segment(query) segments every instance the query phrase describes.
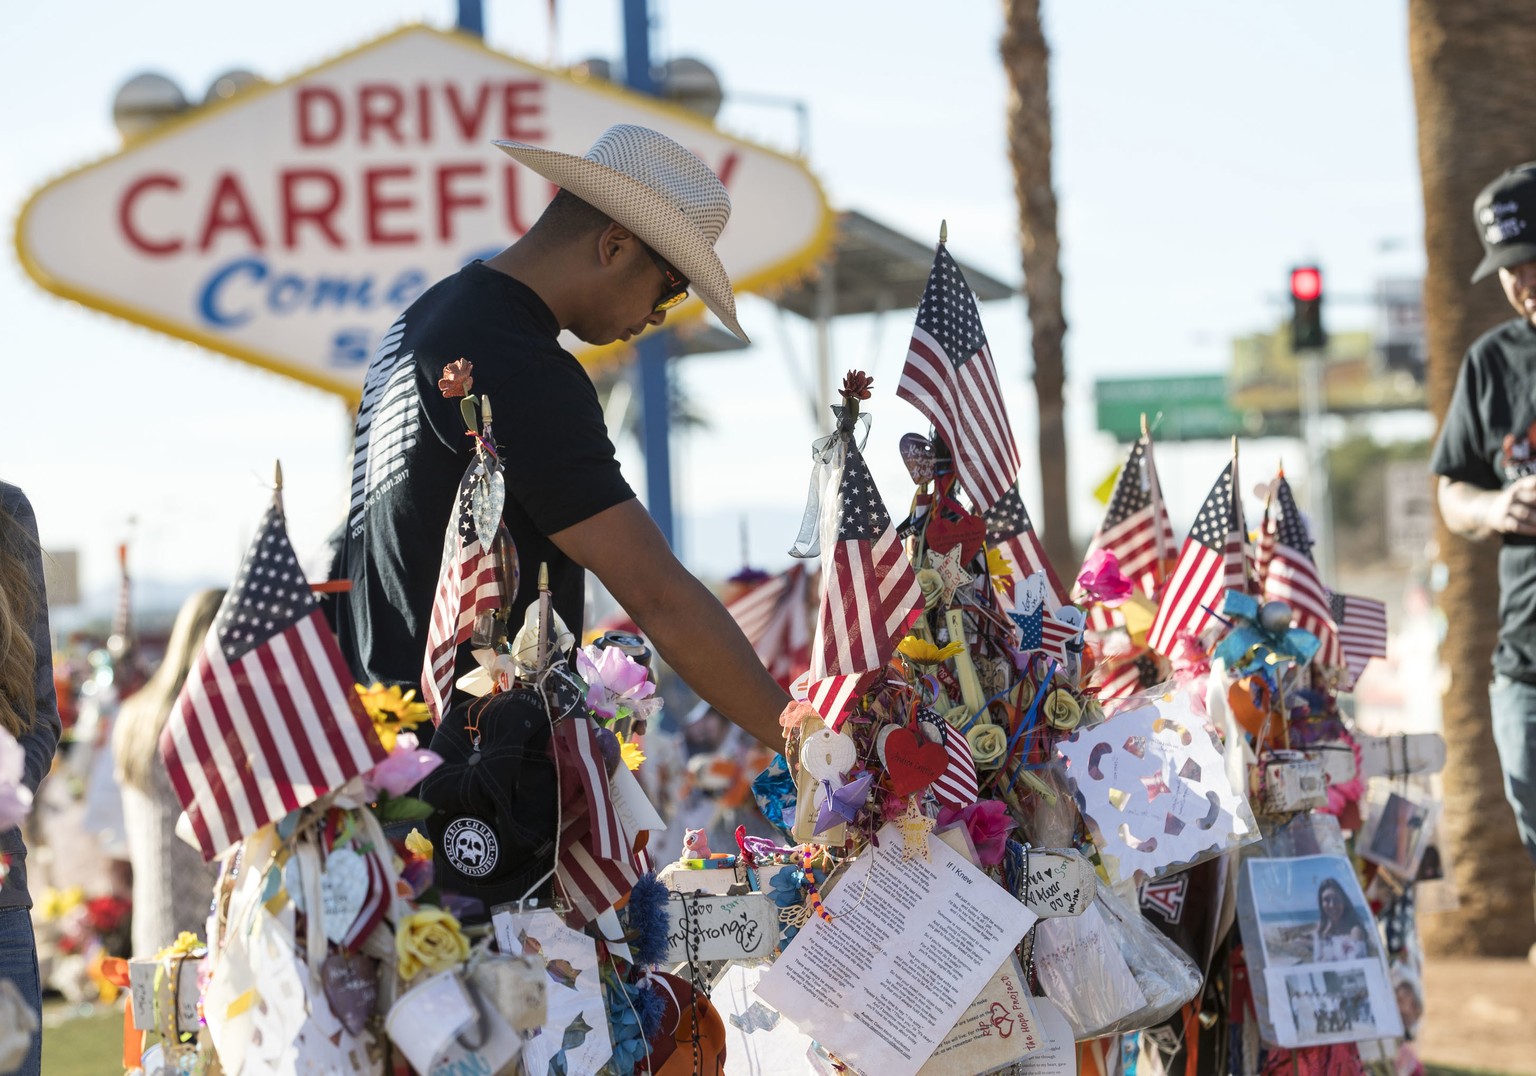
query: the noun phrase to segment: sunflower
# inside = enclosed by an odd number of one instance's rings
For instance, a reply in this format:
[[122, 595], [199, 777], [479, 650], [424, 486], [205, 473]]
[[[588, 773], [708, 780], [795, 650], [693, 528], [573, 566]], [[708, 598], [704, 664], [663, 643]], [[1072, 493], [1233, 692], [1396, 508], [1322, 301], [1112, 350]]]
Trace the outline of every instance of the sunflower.
[[364, 708], [374, 724], [376, 733], [387, 751], [393, 751], [398, 733], [411, 730], [430, 717], [430, 711], [424, 703], [415, 701], [415, 690], [403, 692], [397, 684], [386, 688], [378, 682], [365, 689], [361, 684], [354, 686]]

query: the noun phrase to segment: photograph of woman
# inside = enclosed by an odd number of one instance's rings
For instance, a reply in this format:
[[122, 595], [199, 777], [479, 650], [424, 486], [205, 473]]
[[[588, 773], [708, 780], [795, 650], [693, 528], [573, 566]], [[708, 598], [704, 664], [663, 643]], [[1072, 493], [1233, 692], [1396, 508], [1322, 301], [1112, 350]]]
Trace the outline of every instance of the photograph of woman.
[[1364, 958], [1371, 954], [1366, 929], [1341, 884], [1335, 878], [1325, 878], [1319, 886], [1317, 898], [1319, 918], [1315, 928], [1312, 958], [1314, 962], [1329, 962]]

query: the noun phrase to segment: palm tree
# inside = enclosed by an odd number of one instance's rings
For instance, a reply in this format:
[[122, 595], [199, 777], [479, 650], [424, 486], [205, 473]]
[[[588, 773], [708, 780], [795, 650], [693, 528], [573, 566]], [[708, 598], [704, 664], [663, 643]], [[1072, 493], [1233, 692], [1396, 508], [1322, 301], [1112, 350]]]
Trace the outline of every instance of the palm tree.
[[[1409, 0], [1409, 41], [1423, 188], [1427, 266], [1423, 291], [1428, 353], [1428, 397], [1437, 422], [1444, 420], [1465, 349], [1478, 335], [1512, 313], [1496, 285], [1486, 281], [1475, 287], [1467, 283], [1481, 253], [1472, 224], [1471, 205], [1480, 188], [1510, 165], [1536, 159], [1536, 130], [1530, 122], [1530, 101], [1536, 94], [1536, 9], [1522, 0]], [[1451, 535], [1441, 522], [1436, 533], [1449, 578], [1440, 599], [1449, 629], [1442, 653], [1452, 675], [1442, 708], [1447, 755], [1442, 833], [1451, 850], [1462, 908], [1455, 914], [1425, 917], [1424, 936], [1430, 952], [1461, 955], [1524, 956], [1536, 938], [1532, 904], [1532, 871], [1503, 798], [1486, 697], [1490, 656], [1497, 636], [1497, 564], [1489, 549]]]
[[1075, 574], [1076, 562], [1070, 530], [1063, 410], [1064, 361], [1062, 344], [1066, 326], [1063, 310], [1056, 200], [1052, 184], [1052, 137], [1048, 71], [1049, 51], [1040, 22], [1039, 0], [1004, 0], [1005, 24], [1000, 49], [1010, 85], [1008, 112], [1008, 140], [1019, 210], [1024, 290], [1032, 332], [1033, 377], [1038, 409], [1038, 443], [1043, 503], [1039, 527], [1048, 557], [1058, 572]]

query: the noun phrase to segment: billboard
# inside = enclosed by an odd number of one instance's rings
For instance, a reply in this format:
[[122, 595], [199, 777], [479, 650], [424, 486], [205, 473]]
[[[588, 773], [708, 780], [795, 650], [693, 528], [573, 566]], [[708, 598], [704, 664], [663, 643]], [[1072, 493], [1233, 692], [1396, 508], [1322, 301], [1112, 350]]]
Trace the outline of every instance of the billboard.
[[[167, 123], [113, 155], [69, 173], [31, 195], [16, 224], [16, 247], [26, 273], [50, 292], [356, 400], [373, 348], [398, 313], [431, 284], [476, 257], [488, 257], [525, 232], [554, 194], [550, 184], [489, 145], [495, 139], [522, 140], [581, 155], [612, 123], [637, 123], [662, 131], [692, 150], [723, 178], [735, 209], [716, 249], [739, 291], [766, 288], [803, 274], [828, 247], [833, 217], [817, 181], [799, 160], [724, 134], [696, 115], [598, 80], [584, 81], [499, 54], [472, 36], [415, 26], [399, 30], [281, 83], [256, 87]], [[625, 352], [611, 348], [577, 352], [590, 364]], [[671, 317], [698, 317], [705, 308], [692, 298]]]

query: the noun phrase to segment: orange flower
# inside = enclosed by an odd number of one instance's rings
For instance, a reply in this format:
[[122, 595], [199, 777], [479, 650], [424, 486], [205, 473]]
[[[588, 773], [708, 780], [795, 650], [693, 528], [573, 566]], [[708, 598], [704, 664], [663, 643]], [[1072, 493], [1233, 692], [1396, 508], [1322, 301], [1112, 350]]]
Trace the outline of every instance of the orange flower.
[[463, 357], [446, 365], [437, 386], [445, 398], [466, 397], [472, 389], [472, 364]]

